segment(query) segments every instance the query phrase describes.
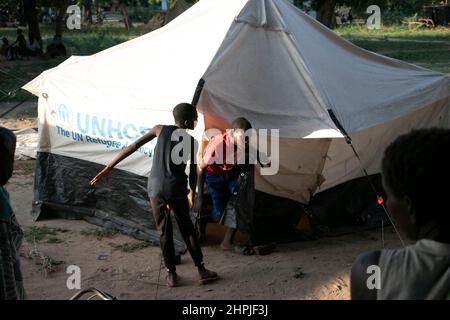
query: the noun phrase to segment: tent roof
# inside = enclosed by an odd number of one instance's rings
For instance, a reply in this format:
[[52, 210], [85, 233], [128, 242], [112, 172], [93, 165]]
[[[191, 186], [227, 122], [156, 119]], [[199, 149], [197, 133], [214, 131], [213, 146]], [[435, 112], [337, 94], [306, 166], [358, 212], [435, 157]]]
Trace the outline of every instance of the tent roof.
[[206, 81], [204, 94], [211, 103], [200, 109], [205, 113], [215, 114], [229, 121], [237, 115], [249, 117], [256, 128], [279, 128], [281, 137], [321, 137], [340, 136], [326, 109], [332, 109], [343, 126], [349, 133], [363, 130], [400, 117], [450, 95], [450, 81], [447, 76], [358, 48], [299, 10], [285, 0], [202, 0], [163, 28], [72, 63], [66, 63], [44, 73], [23, 88], [35, 94], [46, 93], [51, 95], [52, 90], [58, 90], [70, 99], [80, 102], [85, 100], [93, 105], [100, 103], [107, 105], [113, 110], [126, 107], [169, 112], [178, 102], [191, 100], [198, 80], [203, 76]]

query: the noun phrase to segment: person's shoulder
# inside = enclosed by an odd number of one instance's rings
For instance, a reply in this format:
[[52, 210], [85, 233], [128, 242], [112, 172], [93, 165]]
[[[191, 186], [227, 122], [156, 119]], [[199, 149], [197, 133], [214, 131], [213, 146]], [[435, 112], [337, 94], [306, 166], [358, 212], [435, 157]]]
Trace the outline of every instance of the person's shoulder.
[[355, 268], [355, 271], [360, 271], [362, 270], [365, 274], [366, 272], [368, 267], [372, 265], [378, 265], [381, 253], [381, 251], [379, 250], [372, 250], [374, 251], [369, 251], [361, 253], [356, 259], [354, 263], [352, 269], [352, 273]]
[[350, 280], [351, 298], [354, 300], [377, 300], [376, 292], [373, 290], [368, 290], [366, 282], [368, 276], [368, 272], [370, 273], [369, 267], [374, 266], [378, 266], [380, 257], [381, 251], [378, 250], [374, 251], [370, 251], [362, 253], [358, 256], [353, 264], [351, 271]]

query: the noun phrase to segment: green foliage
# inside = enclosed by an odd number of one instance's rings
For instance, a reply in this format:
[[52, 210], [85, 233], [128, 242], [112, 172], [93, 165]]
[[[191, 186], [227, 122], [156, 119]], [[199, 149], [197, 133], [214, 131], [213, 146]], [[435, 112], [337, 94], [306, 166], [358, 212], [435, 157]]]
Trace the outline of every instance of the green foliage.
[[100, 229], [96, 228], [87, 228], [89, 229], [84, 229], [80, 231], [80, 234], [86, 236], [93, 236], [97, 238], [97, 240], [101, 240], [104, 238], [110, 238], [115, 236], [118, 232], [117, 230], [113, 229], [108, 229], [104, 228]]
[[41, 269], [45, 277], [46, 277], [50, 274], [62, 269], [60, 267], [65, 264], [66, 264], [66, 262], [62, 260], [57, 260], [47, 255], [42, 254], [36, 247], [35, 248], [31, 250], [28, 254], [28, 258], [34, 261], [36, 265], [40, 266]]
[[58, 238], [53, 236], [49, 236], [46, 242], [49, 243], [54, 244], [58, 243], [62, 243], [63, 242], [62, 240]]
[[[384, 23], [399, 23], [402, 18], [412, 16], [415, 14], [421, 15], [424, 6], [443, 1], [441, 0], [336, 0], [336, 7], [344, 6], [352, 9], [353, 15], [365, 18], [370, 14], [365, 13], [368, 6], [373, 5], [377, 5], [380, 7]], [[312, 7], [317, 10], [321, 4], [331, 0], [312, 0]]]
[[[161, 0], [148, 0], [150, 4], [155, 5], [161, 5]], [[169, 0], [169, 5], [172, 6], [175, 4], [177, 0]], [[195, 3], [199, 1], [200, 0], [184, 0], [188, 3]]]
[[120, 245], [113, 245], [116, 250], [119, 250], [123, 252], [129, 253], [134, 252], [141, 249], [151, 246], [151, 243], [144, 241], [136, 241], [134, 242], [127, 243]]
[[32, 226], [27, 228], [24, 235], [25, 235], [25, 239], [29, 242], [38, 242], [47, 239], [47, 242], [52, 243], [56, 243], [57, 239], [55, 236], [60, 232], [63, 233], [68, 231], [68, 230], [60, 228], [51, 228], [46, 225], [42, 226]]
[[450, 74], [450, 50], [448, 50], [450, 43], [450, 34], [448, 28], [440, 27], [429, 29], [410, 30], [407, 26], [394, 26], [384, 27], [379, 30], [370, 30], [364, 27], [350, 26], [343, 26], [335, 30], [338, 34], [348, 39], [357, 46], [394, 58], [419, 65], [439, 72]]

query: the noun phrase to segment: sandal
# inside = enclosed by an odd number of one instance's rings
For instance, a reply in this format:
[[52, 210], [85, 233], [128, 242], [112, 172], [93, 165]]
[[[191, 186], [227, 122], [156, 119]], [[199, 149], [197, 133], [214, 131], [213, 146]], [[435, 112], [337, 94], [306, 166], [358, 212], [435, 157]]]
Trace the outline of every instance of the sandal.
[[248, 246], [234, 246], [234, 250], [232, 250], [236, 253], [247, 256], [254, 255], [255, 253], [255, 252], [252, 247]]

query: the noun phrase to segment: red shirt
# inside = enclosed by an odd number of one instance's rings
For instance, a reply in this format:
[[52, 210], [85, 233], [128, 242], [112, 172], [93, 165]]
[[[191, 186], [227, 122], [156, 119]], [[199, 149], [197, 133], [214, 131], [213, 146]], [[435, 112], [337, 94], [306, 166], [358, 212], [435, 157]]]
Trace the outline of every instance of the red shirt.
[[218, 175], [223, 175], [228, 172], [236, 165], [237, 161], [237, 149], [232, 141], [232, 137], [226, 133], [212, 137], [205, 149], [203, 157], [203, 161], [206, 165], [206, 170], [207, 174]]

